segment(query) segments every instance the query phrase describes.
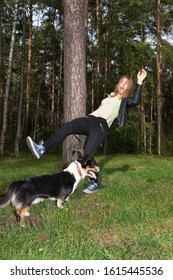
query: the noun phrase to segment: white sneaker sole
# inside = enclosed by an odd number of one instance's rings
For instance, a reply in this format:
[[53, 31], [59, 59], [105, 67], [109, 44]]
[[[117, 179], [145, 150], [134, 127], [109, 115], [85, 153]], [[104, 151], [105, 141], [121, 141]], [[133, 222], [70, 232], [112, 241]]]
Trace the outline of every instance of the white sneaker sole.
[[30, 150], [34, 156], [38, 159], [40, 158], [39, 154], [37, 153], [33, 144], [33, 142], [31, 138], [31, 137], [28, 136], [26, 139], [27, 144]]
[[98, 191], [100, 189], [98, 188], [94, 190], [91, 190], [85, 189], [84, 188], [83, 193], [90, 194]]

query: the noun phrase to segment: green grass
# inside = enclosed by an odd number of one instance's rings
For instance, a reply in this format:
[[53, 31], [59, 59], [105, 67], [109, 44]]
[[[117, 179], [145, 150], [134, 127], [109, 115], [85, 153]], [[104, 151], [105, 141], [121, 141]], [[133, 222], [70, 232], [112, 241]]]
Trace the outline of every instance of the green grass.
[[[81, 182], [64, 209], [57, 209], [53, 201], [45, 201], [37, 205], [33, 205], [30, 210], [31, 216], [26, 221], [24, 228], [20, 228], [15, 219], [13, 206], [0, 209], [0, 259], [5, 260], [16, 259], [20, 260], [24, 259], [35, 260], [55, 259], [60, 260], [72, 260], [76, 259], [83, 260], [111, 260], [116, 259], [125, 260], [156, 259], [154, 260], [169, 259], [173, 260], [173, 252], [172, 248], [173, 240], [173, 159], [153, 156], [137, 155], [110, 155], [97, 158], [101, 170], [100, 174], [102, 187], [99, 191], [93, 194], [85, 194], [81, 191], [87, 186], [87, 178]], [[39, 161], [29, 156], [22, 157], [18, 159], [14, 158], [0, 158], [0, 192], [2, 192], [12, 181], [34, 175], [51, 173], [61, 169], [61, 158], [54, 154], [43, 156]]]

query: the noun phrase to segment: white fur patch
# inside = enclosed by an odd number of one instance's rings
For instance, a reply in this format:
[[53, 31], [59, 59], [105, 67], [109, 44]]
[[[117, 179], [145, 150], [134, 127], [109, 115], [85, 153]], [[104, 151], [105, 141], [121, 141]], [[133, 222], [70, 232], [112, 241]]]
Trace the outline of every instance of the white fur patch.
[[25, 217], [29, 217], [30, 215], [30, 214], [27, 210], [25, 213]]
[[37, 198], [31, 203], [34, 204], [39, 204], [37, 203], [41, 202], [45, 200], [42, 198]]
[[62, 204], [63, 202], [61, 199], [57, 199], [57, 207], [62, 209], [63, 208], [64, 208]]
[[17, 201], [16, 196], [14, 192], [11, 199], [12, 206], [13, 205], [17, 210], [17, 208], [21, 208], [22, 207], [22, 203], [18, 202], [18, 199]]

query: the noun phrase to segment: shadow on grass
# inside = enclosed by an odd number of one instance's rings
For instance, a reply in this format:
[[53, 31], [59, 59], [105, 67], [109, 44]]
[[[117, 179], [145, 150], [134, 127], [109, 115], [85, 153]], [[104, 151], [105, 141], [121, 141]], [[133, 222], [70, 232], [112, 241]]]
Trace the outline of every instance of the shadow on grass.
[[124, 165], [120, 167], [114, 168], [104, 168], [104, 170], [101, 164], [102, 172], [103, 174], [104, 172], [108, 175], [113, 174], [116, 172], [122, 172], [135, 171], [135, 169], [130, 167], [129, 165]]
[[101, 169], [101, 172], [105, 171], [107, 174], [111, 174], [117, 172], [122, 172], [133, 171], [136, 169], [129, 166], [131, 165], [125, 164], [119, 167], [113, 168], [106, 167], [109, 163], [110, 162], [112, 161], [112, 156], [106, 156], [102, 158], [99, 158], [99, 159], [98, 163]]

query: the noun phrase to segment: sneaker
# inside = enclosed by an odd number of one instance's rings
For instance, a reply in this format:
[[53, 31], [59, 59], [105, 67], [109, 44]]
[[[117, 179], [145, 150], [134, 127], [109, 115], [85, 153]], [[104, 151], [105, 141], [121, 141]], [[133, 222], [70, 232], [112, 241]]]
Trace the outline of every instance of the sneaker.
[[26, 139], [27, 144], [33, 155], [38, 159], [45, 153], [45, 146], [44, 148], [43, 144], [44, 143], [42, 139], [37, 145], [34, 141], [32, 141], [31, 137], [28, 136]]
[[86, 189], [83, 190], [84, 193], [92, 193], [98, 190], [100, 187], [99, 183], [94, 181], [95, 180], [90, 180], [89, 185]]

